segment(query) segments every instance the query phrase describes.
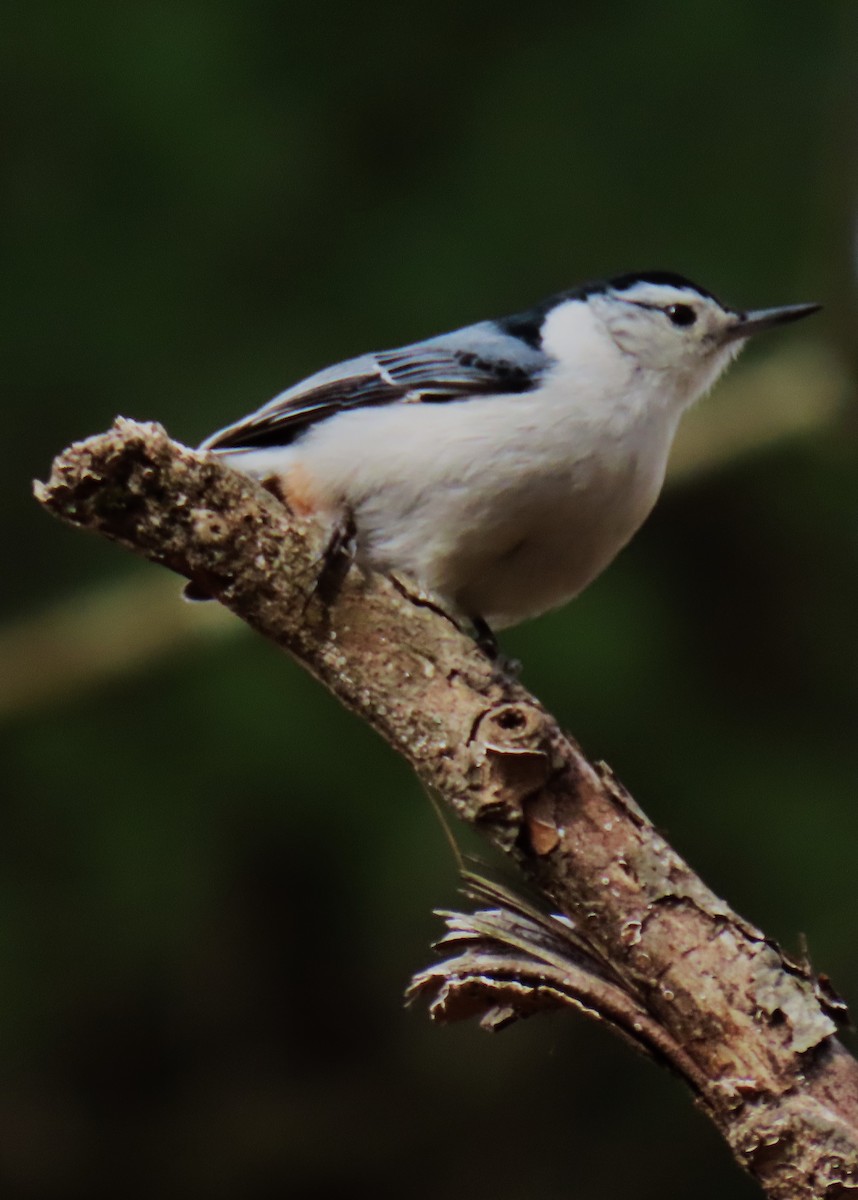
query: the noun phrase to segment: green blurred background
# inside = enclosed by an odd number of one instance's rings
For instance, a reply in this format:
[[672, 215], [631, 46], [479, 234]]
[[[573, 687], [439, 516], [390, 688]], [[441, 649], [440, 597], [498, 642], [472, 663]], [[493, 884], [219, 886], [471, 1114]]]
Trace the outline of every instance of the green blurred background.
[[[67, 441], [104, 429], [116, 413], [158, 421], [190, 444], [311, 370], [367, 349], [394, 345], [526, 304], [587, 277], [652, 265], [683, 271], [742, 307], [820, 299], [825, 314], [757, 347], [695, 416], [699, 450], [631, 548], [573, 607], [504, 636], [528, 683], [595, 756], [607, 758], [647, 810], [719, 894], [795, 951], [806, 934], [814, 962], [858, 1005], [856, 767], [858, 563], [855, 224], [858, 189], [858, 9], [853, 1], [550, 3], [315, 4], [180, 0], [122, 5], [80, 1], [7, 7], [0, 50], [4, 152], [5, 442], [0, 518], [4, 552], [0, 676], [4, 792], [0, 813], [0, 1193], [5, 1197], [348, 1197], [360, 1188], [375, 1196], [535, 1198], [756, 1196], [678, 1083], [582, 1019], [541, 1017], [492, 1039], [473, 1026], [441, 1029], [401, 1005], [401, 992], [439, 927], [430, 909], [456, 902], [455, 868], [436, 821], [405, 766], [284, 657], [226, 617], [178, 604], [178, 583], [41, 515], [28, 489]], [[759, 436], [755, 395], [774, 399]]]

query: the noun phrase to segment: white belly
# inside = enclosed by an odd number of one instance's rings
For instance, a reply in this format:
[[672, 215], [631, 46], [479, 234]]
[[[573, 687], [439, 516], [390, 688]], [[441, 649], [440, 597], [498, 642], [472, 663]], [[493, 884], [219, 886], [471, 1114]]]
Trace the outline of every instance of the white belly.
[[553, 478], [533, 477], [501, 497], [495, 513], [476, 520], [472, 505], [466, 502], [447, 504], [443, 530], [416, 526], [371, 549], [370, 557], [389, 569], [396, 560], [426, 587], [449, 600], [464, 614], [483, 617], [497, 630], [559, 606], [580, 593], [608, 565], [649, 514], [661, 484], [648, 472], [645, 487], [638, 475], [638, 465], [629, 463], [626, 470], [605, 472], [604, 464], [584, 480], [579, 462], [577, 471], [560, 472]]
[[[296, 444], [280, 452], [282, 468], [298, 465], [312, 480], [320, 505], [334, 512], [345, 503], [352, 511], [357, 529], [359, 557], [378, 570], [403, 572], [467, 617], [480, 616], [498, 629], [548, 610], [577, 595], [610, 562], [647, 516], [660, 490], [675, 423], [650, 405], [645, 419], [622, 403], [595, 405], [562, 392], [553, 406], [542, 392], [537, 408], [530, 394], [445, 403], [402, 404], [343, 413], [310, 429]], [[260, 474], [264, 456], [235, 455], [235, 465]]]

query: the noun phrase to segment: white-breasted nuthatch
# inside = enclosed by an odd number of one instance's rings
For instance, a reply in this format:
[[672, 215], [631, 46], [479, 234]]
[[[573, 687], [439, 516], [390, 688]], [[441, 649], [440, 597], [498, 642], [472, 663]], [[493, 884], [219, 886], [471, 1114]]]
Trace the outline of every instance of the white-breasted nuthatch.
[[743, 313], [723, 305], [712, 293], [671, 272], [651, 271], [625, 275], [556, 295], [527, 312], [474, 325], [398, 349], [361, 356], [317, 373], [288, 389], [251, 415], [214, 434], [202, 444], [240, 470], [263, 479], [274, 477], [292, 509], [334, 523], [345, 513], [353, 523], [357, 561], [382, 572], [404, 573], [485, 634], [544, 612], [574, 597], [608, 565], [650, 513], [662, 486], [670, 447], [682, 412], [711, 387], [752, 334], [813, 314], [820, 306], [809, 303]]

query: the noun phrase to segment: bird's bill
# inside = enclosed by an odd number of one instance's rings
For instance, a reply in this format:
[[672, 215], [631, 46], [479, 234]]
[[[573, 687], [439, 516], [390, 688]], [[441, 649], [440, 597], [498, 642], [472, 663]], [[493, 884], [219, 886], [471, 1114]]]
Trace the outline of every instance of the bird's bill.
[[735, 322], [726, 332], [723, 341], [729, 342], [739, 339], [744, 339], [762, 331], [792, 322], [813, 314], [820, 310], [822, 305], [815, 303], [776, 307], [737, 314]]

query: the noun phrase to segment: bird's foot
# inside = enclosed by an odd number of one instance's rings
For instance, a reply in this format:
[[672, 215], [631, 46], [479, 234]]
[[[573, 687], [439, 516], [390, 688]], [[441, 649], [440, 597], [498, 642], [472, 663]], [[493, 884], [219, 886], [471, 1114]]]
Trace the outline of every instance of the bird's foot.
[[346, 577], [355, 560], [357, 545], [357, 530], [352, 512], [347, 509], [341, 513], [332, 529], [326, 546], [321, 556], [321, 568], [310, 598], [317, 597], [327, 609], [335, 602], [339, 595]]
[[523, 666], [519, 660], [508, 657], [502, 653], [496, 635], [483, 617], [471, 617], [475, 643], [492, 663], [499, 675], [511, 678], [517, 678]]

